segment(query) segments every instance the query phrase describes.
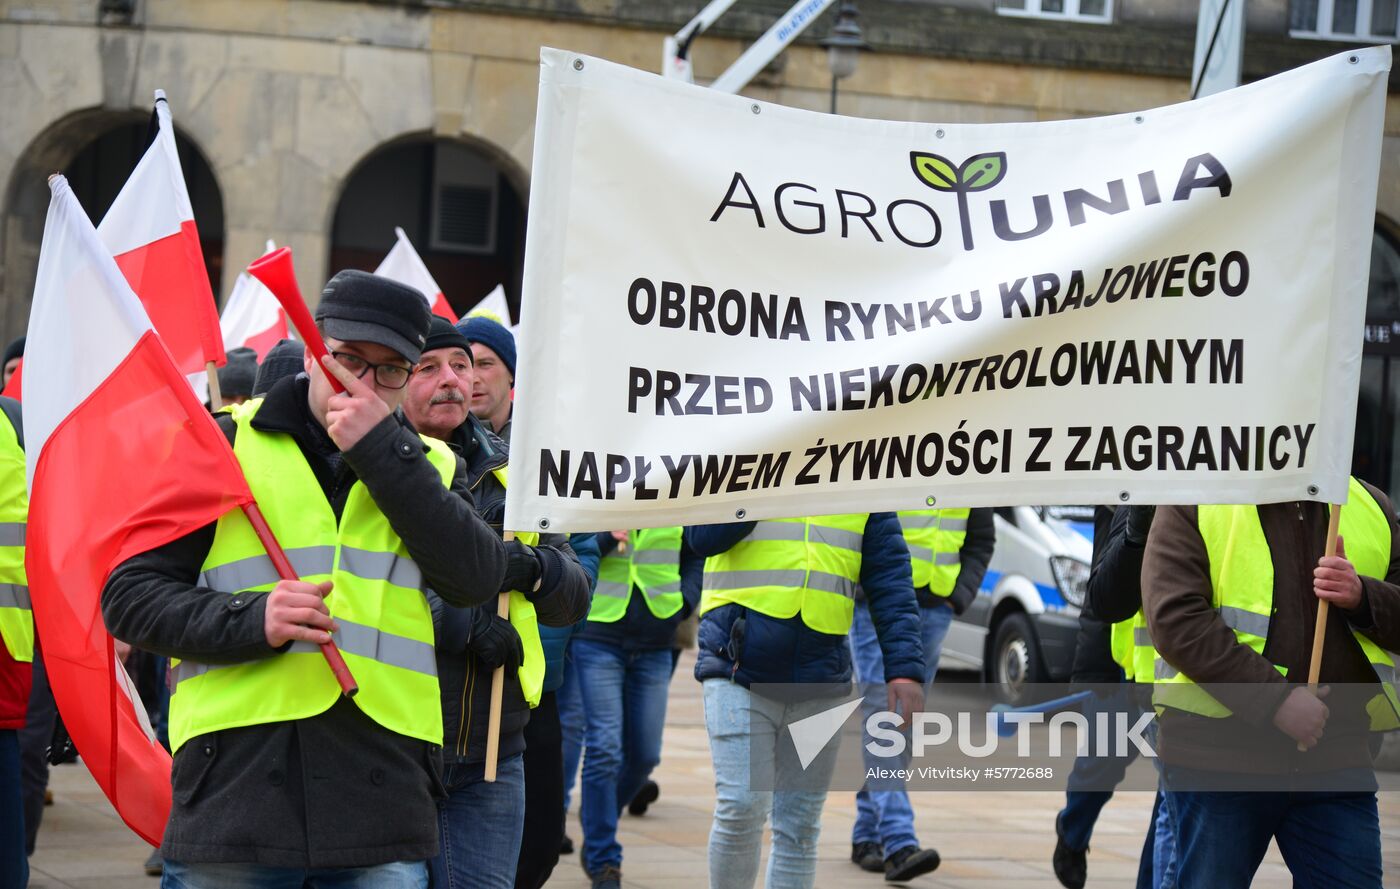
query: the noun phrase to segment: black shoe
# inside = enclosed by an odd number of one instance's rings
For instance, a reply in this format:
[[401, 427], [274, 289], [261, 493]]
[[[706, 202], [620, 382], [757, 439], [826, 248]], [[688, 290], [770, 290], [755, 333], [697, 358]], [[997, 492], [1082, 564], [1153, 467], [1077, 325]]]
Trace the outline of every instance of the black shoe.
[[940, 856], [935, 849], [921, 849], [916, 846], [910, 846], [896, 852], [884, 860], [885, 880], [889, 882], [905, 882], [935, 870], [940, 864]]
[[1066, 844], [1061, 830], [1059, 817], [1057, 814], [1055, 825], [1057, 844], [1053, 854], [1052, 865], [1055, 874], [1061, 885], [1069, 889], [1084, 889], [1087, 877], [1087, 858], [1088, 846], [1082, 850], [1074, 850]]
[[879, 843], [867, 841], [852, 844], [851, 861], [866, 871], [878, 873], [884, 871], [884, 862], [883, 849]]
[[163, 860], [161, 854], [160, 849], [156, 847], [143, 865], [145, 873], [149, 876], [160, 877], [163, 873]]
[[575, 850], [574, 844], [571, 838], [566, 835], [564, 835], [562, 839], [560, 850], [560, 855], [566, 855], [573, 854]]
[[631, 815], [638, 816], [644, 815], [650, 804], [656, 801], [659, 796], [659, 785], [654, 781], [648, 779], [637, 792], [627, 806], [628, 811]]
[[622, 874], [620, 869], [614, 866], [605, 866], [599, 871], [588, 875], [591, 881], [591, 889], [621, 889], [621, 880]]

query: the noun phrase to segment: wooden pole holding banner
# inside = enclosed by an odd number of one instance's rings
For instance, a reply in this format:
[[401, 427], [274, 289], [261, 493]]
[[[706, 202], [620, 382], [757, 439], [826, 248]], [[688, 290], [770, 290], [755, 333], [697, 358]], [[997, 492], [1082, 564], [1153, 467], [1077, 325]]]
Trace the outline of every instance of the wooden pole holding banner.
[[[1329, 601], [1319, 598], [1308, 680], [1308, 690], [1315, 694], [1318, 688], [1329, 608]], [[1325, 557], [1330, 558], [1336, 556], [1341, 504], [1331, 504], [1325, 547]], [[1298, 751], [1306, 751], [1304, 744], [1298, 743]]]
[[[488, 721], [487, 743], [484, 766], [484, 781], [495, 782], [497, 774], [503, 695], [506, 668], [502, 665], [495, 668], [492, 674], [491, 694]], [[503, 592], [498, 595], [497, 608], [497, 616], [503, 619], [509, 619], [509, 592]], [[503, 537], [507, 543], [515, 539], [514, 531], [505, 531]]]
[[210, 411], [219, 411], [223, 406], [221, 391], [217, 375], [217, 367], [215, 362], [211, 360], [206, 363], [206, 369], [209, 397]]

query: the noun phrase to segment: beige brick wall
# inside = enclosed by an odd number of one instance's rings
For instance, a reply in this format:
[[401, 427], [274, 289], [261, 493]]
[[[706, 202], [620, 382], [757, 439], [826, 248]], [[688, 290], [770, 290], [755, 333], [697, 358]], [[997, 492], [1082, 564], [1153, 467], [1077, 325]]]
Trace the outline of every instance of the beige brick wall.
[[[224, 197], [226, 269], [236, 269], [260, 252], [268, 236], [295, 248], [303, 290], [314, 299], [325, 274], [335, 205], [347, 176], [377, 147], [404, 136], [427, 133], [467, 139], [496, 158], [522, 194], [528, 189], [540, 46], [563, 47], [652, 71], [659, 67], [662, 34], [651, 31], [445, 9], [317, 0], [144, 0], [137, 27], [98, 27], [94, 0], [0, 0], [0, 176], [6, 184], [0, 228], [0, 334], [13, 337], [25, 324], [47, 195], [42, 175], [65, 166], [95, 132], [125, 113], [135, 120], [148, 112], [153, 88], [168, 90], [177, 125], [207, 156]], [[864, 57], [855, 76], [841, 84], [840, 109], [844, 114], [953, 123], [1040, 120], [1137, 110], [1185, 100], [1189, 85], [1182, 79], [983, 63], [876, 52]], [[828, 108], [830, 81], [823, 50], [799, 45], [745, 92], [757, 98], [820, 110]], [[1381, 211], [1400, 220], [1400, 97], [1389, 98]], [[695, 44], [694, 63], [701, 81], [717, 76], [744, 48], [739, 41], [706, 37]]]

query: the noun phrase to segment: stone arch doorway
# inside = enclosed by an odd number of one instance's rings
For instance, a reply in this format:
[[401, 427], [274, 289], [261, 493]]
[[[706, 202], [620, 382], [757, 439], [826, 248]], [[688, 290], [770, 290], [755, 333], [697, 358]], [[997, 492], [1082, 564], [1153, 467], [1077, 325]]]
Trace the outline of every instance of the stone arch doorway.
[[379, 147], [360, 162], [346, 180], [334, 212], [328, 274], [348, 267], [373, 271], [395, 242], [394, 227], [402, 227], [457, 314], [465, 314], [499, 284], [504, 288], [514, 319], [518, 322], [524, 253], [526, 175], [500, 150], [484, 142], [443, 138], [421, 133]]
[[[49, 198], [47, 175], [62, 171], [94, 224], [100, 221], [145, 150], [149, 139], [149, 112], [82, 111], [54, 123], [28, 147], [17, 164], [7, 190], [0, 236], [3, 240], [3, 277], [0, 281], [0, 326], [7, 341], [25, 331]], [[200, 236], [205, 263], [215, 298], [222, 290], [224, 231], [223, 196], [210, 164], [200, 149], [177, 128], [176, 142]]]

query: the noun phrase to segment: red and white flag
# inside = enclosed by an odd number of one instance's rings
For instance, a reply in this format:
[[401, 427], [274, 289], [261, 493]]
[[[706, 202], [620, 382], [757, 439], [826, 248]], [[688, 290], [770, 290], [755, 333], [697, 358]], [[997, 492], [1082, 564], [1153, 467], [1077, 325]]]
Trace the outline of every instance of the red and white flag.
[[421, 257], [414, 248], [402, 228], [395, 226], [396, 242], [374, 273], [413, 287], [423, 293], [433, 313], [455, 323], [459, 319], [448, 303], [441, 289], [432, 277]]
[[[245, 273], [239, 273], [220, 318], [224, 350], [242, 347], [252, 348], [256, 353], [259, 363], [278, 341], [289, 337], [289, 326], [285, 311], [271, 292], [260, 281]], [[267, 243], [267, 254], [276, 248], [270, 239]]]
[[62, 176], [50, 179], [52, 196], [44, 232], [28, 332], [24, 417], [30, 495], [26, 563], [35, 620], [56, 702], [83, 760], [124, 821], [152, 845], [160, 843], [171, 802], [170, 757], [153, 737], [141, 703], [116, 657], [100, 611], [100, 595], [109, 573], [127, 558], [160, 546], [204, 526], [252, 497], [226, 438], [196, 398], [145, 311]]
[[226, 363], [216, 308], [179, 159], [168, 104], [163, 91], [157, 89], [155, 107], [158, 129], [155, 137], [99, 225], [98, 232], [178, 365], [185, 374], [206, 370], [207, 362]]
[[503, 286], [498, 284], [495, 288], [479, 301], [468, 313], [468, 317], [480, 316], [486, 317], [499, 323], [508, 330], [515, 334], [516, 330], [512, 323], [509, 307]]

